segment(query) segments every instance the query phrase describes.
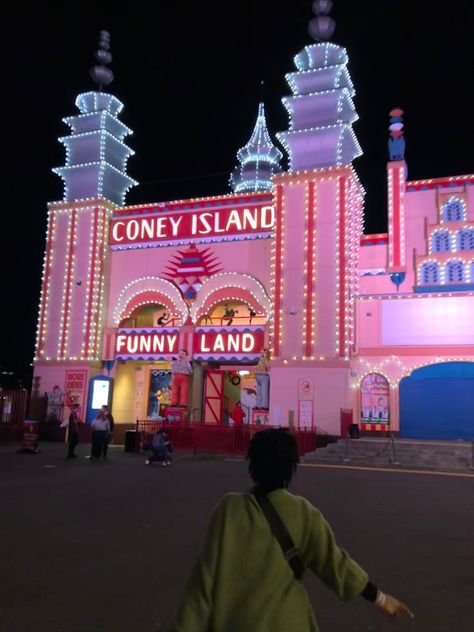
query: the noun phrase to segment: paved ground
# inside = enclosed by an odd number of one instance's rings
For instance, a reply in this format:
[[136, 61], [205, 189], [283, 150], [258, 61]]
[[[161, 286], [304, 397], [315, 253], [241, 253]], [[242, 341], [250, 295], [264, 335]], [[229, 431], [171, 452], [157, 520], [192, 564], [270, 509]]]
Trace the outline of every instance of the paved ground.
[[[41, 455], [17, 455], [15, 446], [0, 446], [0, 631], [5, 632], [154, 632], [168, 630], [213, 505], [226, 491], [247, 489], [249, 483], [244, 462], [214, 457], [178, 455], [172, 468], [146, 467], [142, 455], [126, 453], [116, 446], [108, 463], [92, 464], [84, 458], [66, 462], [62, 445], [43, 443]], [[321, 632], [393, 631], [466, 632], [473, 630], [474, 550], [473, 542], [474, 506], [474, 479], [470, 477], [312, 467], [301, 467], [292, 490], [306, 496], [323, 510], [335, 529], [340, 544], [346, 547], [382, 587], [407, 601], [417, 615], [417, 620], [389, 621], [361, 598], [350, 604], [342, 604], [313, 576], [304, 580], [317, 613]], [[79, 446], [79, 451], [86, 455], [88, 446]]]

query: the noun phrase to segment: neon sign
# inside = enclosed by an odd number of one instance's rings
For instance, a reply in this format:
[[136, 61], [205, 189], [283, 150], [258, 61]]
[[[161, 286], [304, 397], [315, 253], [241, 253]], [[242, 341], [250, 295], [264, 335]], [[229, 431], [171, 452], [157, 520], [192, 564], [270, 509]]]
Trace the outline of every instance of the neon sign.
[[128, 360], [149, 360], [168, 359], [177, 354], [179, 349], [179, 329], [173, 328], [156, 328], [132, 329], [122, 328], [118, 330], [115, 342], [115, 355], [117, 359]]
[[250, 206], [213, 210], [170, 212], [155, 212], [141, 216], [120, 216], [112, 219], [110, 229], [110, 244], [112, 249], [167, 246], [176, 243], [219, 241], [234, 239], [254, 238], [270, 236], [273, 229], [275, 218], [274, 207], [267, 203], [261, 204], [255, 203]]
[[197, 328], [194, 335], [193, 354], [194, 359], [200, 359], [204, 360], [215, 359], [227, 360], [232, 359], [237, 360], [253, 360], [258, 359], [264, 346], [264, 328], [259, 326], [249, 327], [244, 326], [240, 327], [201, 327]]

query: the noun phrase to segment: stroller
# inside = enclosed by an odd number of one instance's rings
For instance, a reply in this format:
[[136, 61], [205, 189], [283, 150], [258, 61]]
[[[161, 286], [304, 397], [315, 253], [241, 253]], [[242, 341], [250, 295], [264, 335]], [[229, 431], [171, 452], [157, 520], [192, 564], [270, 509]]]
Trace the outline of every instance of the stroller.
[[173, 449], [171, 442], [167, 440], [167, 434], [164, 429], [160, 429], [153, 437], [150, 448], [150, 452], [146, 461], [146, 465], [149, 465], [156, 461], [160, 462], [164, 466], [171, 465], [171, 459], [170, 455]]

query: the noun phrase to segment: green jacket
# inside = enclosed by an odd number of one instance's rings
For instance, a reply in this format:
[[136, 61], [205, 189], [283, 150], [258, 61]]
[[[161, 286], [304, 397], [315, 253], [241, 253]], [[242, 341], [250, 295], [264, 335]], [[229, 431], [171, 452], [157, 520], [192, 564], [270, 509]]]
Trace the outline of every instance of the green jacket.
[[[253, 495], [232, 493], [223, 497], [213, 513], [202, 550], [195, 564], [172, 632], [318, 632], [317, 624], [305, 589], [300, 581], [296, 580], [279, 544], [271, 532], [267, 521]], [[343, 600], [350, 600], [361, 593], [368, 581], [367, 573], [343, 550], [337, 546], [332, 530], [320, 512], [303, 497], [295, 496], [282, 488], [269, 494], [269, 498], [285, 524], [295, 544], [299, 549], [305, 567], [309, 568]]]

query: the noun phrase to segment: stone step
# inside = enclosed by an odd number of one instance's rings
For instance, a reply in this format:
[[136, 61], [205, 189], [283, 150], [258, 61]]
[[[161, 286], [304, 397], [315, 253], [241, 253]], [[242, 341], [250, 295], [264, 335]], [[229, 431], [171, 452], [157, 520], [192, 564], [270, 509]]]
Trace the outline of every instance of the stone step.
[[457, 442], [421, 442], [406, 440], [394, 440], [395, 454], [388, 438], [368, 439], [351, 439], [347, 445], [345, 438], [337, 441], [304, 456], [302, 460], [308, 463], [340, 464], [373, 466], [374, 467], [392, 465], [396, 462], [398, 467], [439, 470], [469, 471], [473, 464], [472, 460], [473, 456], [472, 445], [467, 442], [461, 444]]

